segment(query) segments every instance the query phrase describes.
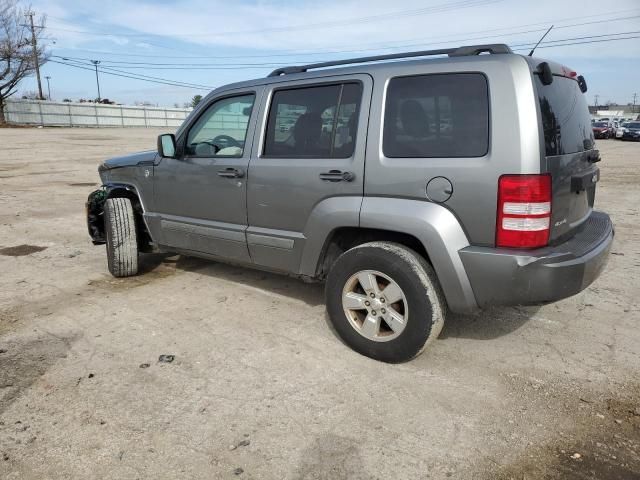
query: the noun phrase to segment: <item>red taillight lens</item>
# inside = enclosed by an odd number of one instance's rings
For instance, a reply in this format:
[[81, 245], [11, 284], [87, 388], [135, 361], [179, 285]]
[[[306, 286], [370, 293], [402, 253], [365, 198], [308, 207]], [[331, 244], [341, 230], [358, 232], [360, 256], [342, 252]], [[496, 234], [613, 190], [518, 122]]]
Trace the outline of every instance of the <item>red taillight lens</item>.
[[539, 175], [504, 175], [499, 178], [498, 191], [498, 204], [496, 234], [496, 246], [500, 247], [521, 248], [534, 248], [548, 245], [550, 229], [551, 205], [551, 177], [548, 173]]

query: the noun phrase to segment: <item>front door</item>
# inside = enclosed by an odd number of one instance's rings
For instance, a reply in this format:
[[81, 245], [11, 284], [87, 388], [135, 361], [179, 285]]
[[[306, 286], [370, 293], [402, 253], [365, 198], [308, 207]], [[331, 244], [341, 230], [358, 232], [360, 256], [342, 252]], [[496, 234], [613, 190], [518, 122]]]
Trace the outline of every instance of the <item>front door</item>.
[[[286, 82], [269, 86], [264, 93], [260, 116], [262, 124], [266, 125], [254, 145], [249, 170], [250, 176], [247, 195], [248, 220], [247, 239], [253, 262], [259, 265], [298, 274], [304, 247], [309, 241], [309, 236], [320, 236], [310, 225], [323, 223], [322, 217], [339, 209], [348, 210], [352, 216], [348, 219], [354, 227], [358, 225], [358, 214], [364, 187], [364, 168], [367, 121], [372, 88], [372, 81], [368, 74]], [[345, 202], [351, 202], [354, 208], [344, 209]]]
[[159, 217], [161, 244], [166, 247], [203, 253], [241, 261], [250, 261], [245, 234], [247, 225], [246, 196], [247, 171], [255, 121], [254, 105], [256, 97], [255, 90], [216, 98], [185, 128], [177, 139], [178, 149], [177, 158], [162, 158], [154, 169], [154, 196], [156, 213]]

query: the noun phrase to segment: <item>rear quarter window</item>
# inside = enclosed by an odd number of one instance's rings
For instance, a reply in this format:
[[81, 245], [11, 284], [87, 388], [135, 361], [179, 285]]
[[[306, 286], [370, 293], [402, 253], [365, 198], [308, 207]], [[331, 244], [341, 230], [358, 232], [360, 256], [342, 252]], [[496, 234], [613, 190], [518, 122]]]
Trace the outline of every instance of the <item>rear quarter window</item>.
[[388, 85], [383, 130], [383, 152], [386, 157], [397, 158], [479, 157], [487, 155], [489, 143], [489, 114], [488, 87], [486, 77], [480, 73], [452, 73], [450, 74], [433, 74], [392, 78]]

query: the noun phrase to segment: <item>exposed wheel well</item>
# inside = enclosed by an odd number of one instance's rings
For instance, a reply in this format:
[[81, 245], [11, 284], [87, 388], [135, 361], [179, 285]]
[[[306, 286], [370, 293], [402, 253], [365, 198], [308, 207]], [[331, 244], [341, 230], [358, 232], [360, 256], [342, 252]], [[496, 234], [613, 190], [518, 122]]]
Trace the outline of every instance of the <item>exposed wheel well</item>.
[[401, 244], [415, 251], [431, 263], [427, 252], [423, 244], [415, 237], [406, 233], [384, 230], [353, 227], [342, 227], [333, 231], [329, 236], [324, 245], [317, 267], [316, 276], [321, 279], [325, 278], [336, 259], [344, 252], [358, 245], [374, 241], [387, 241]]
[[138, 241], [138, 247], [141, 252], [151, 252], [153, 249], [153, 243], [143, 217], [143, 208], [140, 199], [135, 191], [124, 187], [116, 187], [109, 190], [106, 199], [113, 198], [126, 198], [130, 199], [133, 207]]

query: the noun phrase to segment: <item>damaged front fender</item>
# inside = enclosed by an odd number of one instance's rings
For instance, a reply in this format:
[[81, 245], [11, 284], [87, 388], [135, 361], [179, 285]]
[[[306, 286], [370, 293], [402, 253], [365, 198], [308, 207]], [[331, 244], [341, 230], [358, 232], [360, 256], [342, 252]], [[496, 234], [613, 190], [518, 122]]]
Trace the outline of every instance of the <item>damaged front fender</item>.
[[88, 232], [94, 245], [106, 244], [105, 217], [104, 209], [106, 200], [113, 197], [125, 197], [131, 200], [134, 211], [137, 232], [139, 243], [139, 251], [144, 252], [149, 252], [154, 251], [154, 246], [147, 227], [143, 219], [143, 209], [137, 191], [134, 186], [122, 183], [113, 183], [109, 182], [104, 184], [101, 188], [92, 192], [88, 197], [86, 204], [87, 224]]
[[105, 237], [104, 214], [104, 204], [108, 195], [107, 189], [103, 186], [101, 189], [93, 191], [88, 197], [86, 204], [87, 223], [88, 231], [94, 245], [104, 244], [106, 242]]

